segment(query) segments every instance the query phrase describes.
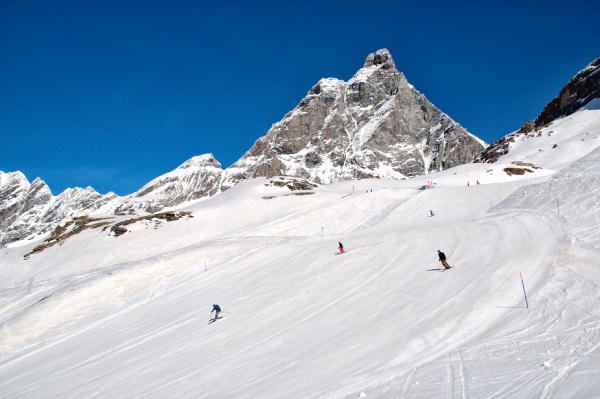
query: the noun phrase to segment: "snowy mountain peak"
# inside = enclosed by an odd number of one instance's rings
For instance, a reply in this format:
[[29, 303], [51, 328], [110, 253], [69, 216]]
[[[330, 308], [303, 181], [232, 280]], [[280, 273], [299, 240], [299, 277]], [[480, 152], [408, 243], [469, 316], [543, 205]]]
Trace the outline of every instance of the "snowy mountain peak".
[[284, 175], [307, 179], [322, 184], [356, 178], [375, 177], [400, 179], [447, 168], [472, 161], [485, 147], [449, 117], [436, 108], [421, 94], [414, 89], [397, 69], [389, 51], [382, 49], [368, 56], [364, 65], [348, 82], [332, 78], [322, 79], [314, 86], [293, 110], [271, 128], [264, 137], [259, 138], [248, 152], [226, 171], [223, 187], [228, 188], [241, 179], [260, 176], [270, 177]]
[[123, 199], [113, 212], [120, 213], [138, 211], [152, 213], [168, 208], [174, 207], [190, 201], [214, 195], [220, 191], [220, 185], [223, 174], [220, 163], [216, 160], [212, 154], [205, 154], [191, 158], [174, 170], [163, 175], [151, 181], [135, 193]]
[[31, 184], [21, 172], [5, 174], [0, 172], [0, 235], [0, 246], [23, 240], [37, 239], [53, 230], [60, 223], [71, 218], [91, 213], [106, 205], [117, 198], [115, 194], [100, 195], [90, 187], [85, 189], [79, 188], [68, 189], [57, 196], [53, 196], [49, 188], [43, 180], [36, 178]]
[[200, 168], [207, 167], [211, 167], [221, 169], [221, 164], [214, 158], [213, 154], [205, 154], [197, 156], [192, 157], [177, 168], [177, 169]]

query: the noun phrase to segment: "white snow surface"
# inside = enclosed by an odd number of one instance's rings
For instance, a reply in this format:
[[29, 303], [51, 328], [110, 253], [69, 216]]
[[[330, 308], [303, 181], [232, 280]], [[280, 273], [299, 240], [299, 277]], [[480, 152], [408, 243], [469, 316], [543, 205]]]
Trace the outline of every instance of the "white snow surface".
[[[193, 217], [173, 222], [132, 224], [125, 235], [116, 238], [99, 229], [87, 230], [24, 261], [23, 255], [40, 242], [1, 250], [0, 265], [0, 398], [581, 398], [598, 398], [600, 387], [600, 202], [600, 110], [593, 106], [554, 123], [537, 134], [513, 143], [513, 150], [494, 164], [471, 164], [409, 180], [359, 180], [320, 186], [310, 195], [293, 195], [288, 189], [264, 185], [272, 179], [245, 180], [222, 194], [187, 206]], [[514, 162], [534, 163], [531, 173], [509, 176], [501, 170]], [[444, 250], [453, 269], [441, 273], [436, 250]], [[221, 305], [223, 318], [208, 325], [213, 303]], [[435, 189], [416, 190], [428, 181], [435, 183]], [[337, 255], [338, 240], [348, 252]], [[528, 295], [527, 309], [522, 284]]]

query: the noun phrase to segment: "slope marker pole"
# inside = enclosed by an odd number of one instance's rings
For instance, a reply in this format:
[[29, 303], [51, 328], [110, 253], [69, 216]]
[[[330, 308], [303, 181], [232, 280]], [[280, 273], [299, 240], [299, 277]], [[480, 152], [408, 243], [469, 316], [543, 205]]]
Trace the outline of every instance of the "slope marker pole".
[[528, 308], [528, 301], [525, 288], [523, 279], [522, 274], [521, 272], [520, 275], [521, 280], [524, 293], [526, 304], [527, 310]]

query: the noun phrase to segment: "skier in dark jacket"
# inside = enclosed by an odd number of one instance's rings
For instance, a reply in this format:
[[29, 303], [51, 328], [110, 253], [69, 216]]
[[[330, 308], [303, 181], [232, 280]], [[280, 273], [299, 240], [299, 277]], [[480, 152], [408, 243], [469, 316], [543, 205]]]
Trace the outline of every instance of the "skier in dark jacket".
[[339, 248], [338, 246], [340, 253], [344, 253], [345, 251], [343, 246], [341, 242], [339, 242]]
[[217, 304], [213, 304], [213, 308], [211, 312], [212, 315], [212, 312], [216, 312], [214, 320], [218, 319], [219, 318], [219, 314], [221, 311], [221, 309], [219, 305]]
[[447, 263], [446, 259], [446, 255], [440, 250], [438, 250], [439, 261], [441, 262], [445, 269], [449, 269], [452, 267]]

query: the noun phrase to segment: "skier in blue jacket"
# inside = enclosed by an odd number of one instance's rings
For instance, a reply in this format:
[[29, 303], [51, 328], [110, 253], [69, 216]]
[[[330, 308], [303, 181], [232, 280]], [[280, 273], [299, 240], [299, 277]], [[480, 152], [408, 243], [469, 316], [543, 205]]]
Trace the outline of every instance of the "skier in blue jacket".
[[216, 311], [214, 320], [218, 319], [219, 318], [219, 314], [221, 311], [221, 309], [219, 305], [217, 304], [213, 304], [213, 308], [211, 312], [211, 314]]

